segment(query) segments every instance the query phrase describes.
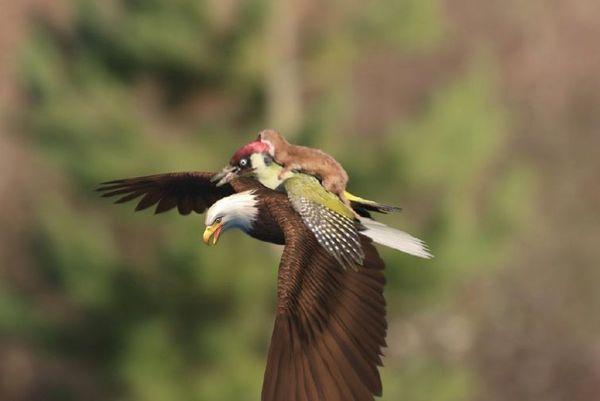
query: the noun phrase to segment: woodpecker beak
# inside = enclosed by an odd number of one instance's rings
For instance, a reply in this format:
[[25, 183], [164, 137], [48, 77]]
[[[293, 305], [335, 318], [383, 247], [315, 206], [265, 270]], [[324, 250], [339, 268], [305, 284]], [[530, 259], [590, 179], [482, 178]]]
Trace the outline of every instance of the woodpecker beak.
[[[224, 225], [224, 223], [220, 222], [222, 223], [217, 223], [206, 227], [206, 228], [203, 235], [203, 240], [205, 244], [210, 246], [211, 245], [215, 245], [217, 242]], [[212, 244], [211, 243], [211, 237], [212, 239]]]
[[239, 171], [239, 167], [233, 166], [228, 165], [222, 169], [222, 171], [216, 174], [211, 178], [211, 182], [216, 182], [216, 187], [221, 186], [229, 182], [236, 176]]

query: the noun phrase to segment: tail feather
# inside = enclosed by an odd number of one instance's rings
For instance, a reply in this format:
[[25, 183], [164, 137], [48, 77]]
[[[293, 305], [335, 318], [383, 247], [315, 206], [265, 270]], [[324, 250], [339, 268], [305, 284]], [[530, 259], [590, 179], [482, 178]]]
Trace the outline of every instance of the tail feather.
[[433, 257], [426, 245], [423, 241], [407, 233], [393, 228], [369, 218], [362, 217], [358, 219], [366, 228], [360, 233], [370, 238], [376, 243], [407, 253], [419, 257], [429, 259]]
[[376, 212], [386, 214], [386, 213], [397, 212], [401, 211], [401, 208], [393, 206], [383, 204], [373, 201], [362, 198], [352, 194], [348, 192], [345, 192], [345, 196], [350, 202], [353, 209], [363, 217], [370, 217], [369, 212]]

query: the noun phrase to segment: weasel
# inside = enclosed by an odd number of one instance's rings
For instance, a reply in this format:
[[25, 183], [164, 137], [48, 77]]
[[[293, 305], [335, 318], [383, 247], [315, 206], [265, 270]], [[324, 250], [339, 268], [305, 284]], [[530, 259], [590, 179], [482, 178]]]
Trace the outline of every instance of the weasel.
[[320, 150], [303, 146], [291, 144], [276, 131], [271, 129], [266, 129], [259, 133], [258, 140], [268, 145], [269, 153], [277, 163], [283, 166], [280, 177], [289, 171], [296, 170], [315, 176], [320, 179], [323, 186], [326, 190], [337, 195], [346, 205], [350, 205], [344, 194], [348, 180], [348, 175], [342, 166], [331, 156]]

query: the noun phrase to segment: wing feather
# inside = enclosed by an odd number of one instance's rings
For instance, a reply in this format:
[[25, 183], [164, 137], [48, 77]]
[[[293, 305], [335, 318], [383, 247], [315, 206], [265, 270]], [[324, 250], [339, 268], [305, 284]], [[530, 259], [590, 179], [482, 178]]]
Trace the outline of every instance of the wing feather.
[[326, 191], [314, 177], [299, 174], [284, 181], [284, 186], [292, 206], [301, 217], [305, 225], [312, 231], [318, 242], [324, 248], [345, 268], [357, 268], [363, 263], [364, 253], [360, 245], [359, 230], [363, 228], [359, 221], [355, 219], [353, 212], [333, 194]]
[[[278, 307], [268, 355], [262, 394], [262, 401], [317, 401], [372, 401], [374, 396], [381, 394], [381, 380], [378, 372], [386, 333], [383, 263], [369, 238], [356, 234], [353, 223], [338, 216], [322, 216], [335, 240], [323, 235], [318, 239], [306, 225], [306, 219], [295, 211], [291, 203], [274, 192], [265, 196], [268, 212], [285, 235], [285, 245], [278, 273]], [[155, 206], [155, 213], [162, 213], [175, 208], [183, 215], [193, 212], [202, 213], [220, 198], [249, 189], [263, 190], [262, 186], [254, 180], [238, 179], [218, 188], [210, 180], [212, 173], [191, 172], [163, 174], [108, 182], [97, 188], [106, 197], [118, 197], [117, 202], [121, 203], [140, 198], [135, 210], [146, 209]], [[350, 265], [357, 266], [359, 258], [363, 262], [356, 270], [344, 268]], [[323, 247], [324, 243], [329, 245], [329, 250]]]
[[219, 199], [240, 191], [262, 187], [258, 182], [243, 178], [234, 180], [229, 184], [218, 187], [210, 180], [214, 174], [209, 172], [182, 172], [180, 173], [170, 173], [116, 180], [103, 183], [96, 189], [105, 197], [112, 197], [119, 196], [115, 203], [123, 203], [142, 197], [135, 207], [136, 211], [143, 210], [156, 205], [155, 211], [156, 215], [176, 208], [181, 215], [188, 215], [193, 211], [197, 213], [202, 213]]
[[356, 270], [345, 269], [336, 258], [321, 246], [313, 234], [303, 223], [302, 219], [288, 204], [283, 207], [280, 203], [269, 208], [283, 230], [286, 242], [279, 269], [278, 280], [278, 307], [268, 357], [263, 386], [262, 401], [292, 400], [299, 401], [370, 401], [382, 391], [379, 371], [387, 327], [383, 294], [385, 279], [383, 275], [384, 264], [369, 238], [360, 235], [359, 240], [364, 253], [364, 264]]

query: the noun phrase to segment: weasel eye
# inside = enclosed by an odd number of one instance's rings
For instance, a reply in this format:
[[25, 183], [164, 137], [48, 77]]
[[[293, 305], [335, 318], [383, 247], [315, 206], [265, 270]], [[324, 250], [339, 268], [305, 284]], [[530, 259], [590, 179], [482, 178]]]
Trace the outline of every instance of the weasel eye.
[[240, 160], [239, 162], [239, 166], [241, 167], [245, 167], [247, 166], [249, 162], [247, 158]]

